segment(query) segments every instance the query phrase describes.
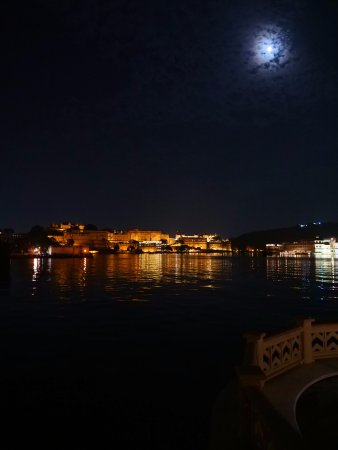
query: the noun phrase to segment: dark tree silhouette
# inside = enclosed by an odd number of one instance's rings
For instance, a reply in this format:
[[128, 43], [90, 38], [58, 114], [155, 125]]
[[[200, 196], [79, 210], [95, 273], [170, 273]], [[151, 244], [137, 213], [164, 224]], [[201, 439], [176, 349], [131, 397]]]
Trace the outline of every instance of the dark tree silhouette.
[[98, 229], [98, 227], [96, 225], [92, 224], [87, 224], [84, 226], [84, 230], [95, 231], [99, 230]]

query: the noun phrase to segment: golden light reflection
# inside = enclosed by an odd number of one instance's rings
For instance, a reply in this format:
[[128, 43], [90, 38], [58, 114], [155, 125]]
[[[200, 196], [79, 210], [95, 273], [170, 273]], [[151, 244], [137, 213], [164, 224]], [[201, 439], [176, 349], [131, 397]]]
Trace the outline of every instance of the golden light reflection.
[[139, 271], [142, 278], [146, 274], [154, 280], [160, 280], [163, 274], [163, 265], [166, 255], [156, 254], [141, 254], [138, 259], [139, 263]]
[[195, 283], [202, 287], [215, 288], [213, 281], [220, 276], [224, 280], [228, 281], [232, 280], [232, 274], [233, 270], [231, 257], [220, 257], [209, 255], [194, 254], [184, 255], [180, 255], [176, 254], [171, 256], [175, 258], [175, 283]]
[[32, 281], [33, 285], [32, 287], [32, 291], [31, 295], [33, 296], [36, 295], [37, 285], [39, 273], [41, 265], [41, 259], [39, 258], [34, 258], [33, 261], [33, 268]]
[[101, 299], [117, 301], [148, 302], [164, 288], [167, 292], [172, 289], [174, 295], [180, 295], [183, 285], [191, 291], [197, 291], [202, 288], [217, 289], [220, 285], [219, 280], [232, 280], [233, 265], [232, 258], [209, 255], [189, 254], [185, 255], [175, 254], [144, 254], [136, 255], [121, 254], [119, 255], [98, 255], [94, 258], [44, 259], [34, 258], [32, 279], [33, 291], [32, 295], [36, 294], [37, 284], [39, 279], [42, 289], [47, 289], [44, 281], [48, 281], [53, 288], [59, 301], [65, 303], [76, 301], [87, 301], [90, 297], [92, 292], [98, 289], [101, 293]]
[[86, 299], [86, 295], [85, 290], [86, 286], [87, 268], [87, 258], [83, 258], [82, 261], [82, 272], [80, 272], [79, 281], [79, 285], [81, 296], [82, 301], [85, 301]]
[[[86, 258], [69, 258], [65, 259], [53, 259], [53, 266], [51, 276], [53, 284], [58, 288], [58, 298], [61, 303], [66, 303], [71, 302], [80, 297], [81, 301], [85, 300], [86, 293], [88, 262]], [[78, 297], [77, 293], [81, 295]]]
[[87, 258], [83, 258], [82, 279], [83, 284], [85, 287], [86, 282], [87, 266]]
[[[116, 297], [116, 301], [147, 301], [161, 289], [174, 289], [174, 285], [184, 285], [194, 292], [202, 288], [217, 289], [216, 279], [232, 280], [232, 259], [210, 255], [191, 254], [187, 255], [173, 254], [142, 254], [140, 255], [112, 255], [107, 258], [99, 258], [95, 261], [101, 264], [97, 269], [106, 271], [105, 288], [106, 293]], [[174, 295], [179, 295], [179, 291], [175, 291]], [[120, 294], [124, 290], [123, 296]]]

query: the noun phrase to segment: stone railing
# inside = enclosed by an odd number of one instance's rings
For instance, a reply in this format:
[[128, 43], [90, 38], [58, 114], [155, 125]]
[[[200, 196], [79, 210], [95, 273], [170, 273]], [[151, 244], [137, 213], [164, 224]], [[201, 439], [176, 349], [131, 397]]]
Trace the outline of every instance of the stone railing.
[[338, 323], [314, 324], [314, 319], [305, 319], [298, 327], [281, 333], [266, 337], [266, 333], [246, 335], [246, 353], [243, 366], [238, 370], [241, 383], [245, 385], [254, 385], [262, 388], [265, 382], [278, 375], [300, 364], [306, 364], [311, 363], [320, 358], [327, 358], [338, 357]]
[[296, 327], [281, 333], [269, 336], [262, 334], [251, 334], [246, 336], [246, 352], [242, 366], [238, 368], [240, 401], [240, 423], [242, 430], [241, 435], [246, 437], [246, 444], [252, 448], [262, 450], [294, 450], [305, 449], [306, 445], [298, 431], [287, 421], [279, 415], [264, 395], [263, 387], [266, 382], [298, 365], [313, 363], [317, 359], [338, 357], [338, 323], [315, 324], [313, 319], [305, 319]]
[[313, 324], [311, 328], [311, 334], [312, 356], [314, 359], [329, 358], [338, 356], [338, 323], [331, 323], [329, 324]]

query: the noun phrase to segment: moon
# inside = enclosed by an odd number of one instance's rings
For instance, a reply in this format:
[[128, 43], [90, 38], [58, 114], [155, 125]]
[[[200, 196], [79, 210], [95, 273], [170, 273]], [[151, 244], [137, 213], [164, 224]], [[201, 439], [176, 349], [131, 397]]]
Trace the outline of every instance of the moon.
[[291, 44], [288, 31], [278, 26], [270, 25], [257, 27], [255, 32], [252, 45], [251, 54], [252, 63], [256, 69], [267, 72], [274, 71], [278, 71], [285, 67], [288, 63], [290, 58], [290, 50]]

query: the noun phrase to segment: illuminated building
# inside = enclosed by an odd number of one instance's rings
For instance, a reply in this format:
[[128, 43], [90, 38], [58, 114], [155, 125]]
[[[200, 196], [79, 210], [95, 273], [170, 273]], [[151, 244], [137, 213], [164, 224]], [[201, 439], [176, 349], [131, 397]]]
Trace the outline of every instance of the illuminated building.
[[232, 250], [231, 241], [227, 239], [228, 240], [212, 240], [207, 243], [207, 249], [211, 251], [220, 251], [231, 252]]
[[85, 229], [83, 225], [76, 225], [69, 222], [62, 224], [54, 224], [50, 227], [58, 231], [54, 234], [52, 231], [48, 237], [52, 238], [59, 246], [87, 246], [92, 250], [126, 252], [130, 252], [141, 251], [147, 253], [167, 252], [178, 249], [184, 244], [189, 250], [204, 251], [231, 251], [231, 244], [229, 240], [222, 240], [218, 234], [196, 234], [192, 235], [178, 234], [173, 238], [159, 230], [149, 230], [131, 229], [127, 231], [91, 230]]
[[313, 241], [300, 241], [298, 242], [293, 242], [278, 244], [266, 244], [266, 250], [269, 255], [280, 256], [310, 256], [314, 254], [315, 245]]
[[175, 238], [175, 242], [174, 247], [177, 247], [181, 245], [186, 245], [192, 249], [206, 251], [204, 250], [215, 251], [232, 251], [230, 240], [222, 240], [218, 235], [214, 234], [191, 235], [177, 234]]
[[272, 243], [266, 244], [266, 250], [268, 255], [279, 256], [310, 256], [314, 254], [314, 249], [315, 249], [313, 241], [297, 241], [295, 242], [286, 242], [279, 244]]
[[59, 236], [55, 235], [50, 235], [49, 237], [53, 238], [56, 242], [62, 246], [87, 246], [93, 249], [105, 249], [110, 248], [109, 241], [108, 239], [110, 232], [102, 230], [90, 230], [84, 231], [68, 229], [69, 230], [64, 231], [62, 235]]
[[207, 238], [202, 235], [191, 235], [177, 234], [175, 238], [176, 242], [176, 246], [185, 245], [192, 249], [207, 250]]
[[59, 245], [64, 246], [70, 245], [79, 246], [87, 246], [91, 249], [104, 250], [128, 251], [137, 249], [138, 248], [148, 248], [148, 251], [152, 250], [156, 247], [158, 251], [160, 245], [167, 244], [169, 240], [169, 235], [160, 231], [152, 231], [134, 229], [124, 232], [113, 232], [105, 230], [75, 230], [71, 227], [63, 231], [62, 235], [50, 235]]
[[316, 239], [313, 241], [302, 241], [289, 243], [275, 244], [266, 244], [266, 250], [268, 255], [281, 256], [314, 256], [317, 258], [334, 258], [338, 257], [338, 243], [335, 238], [329, 238], [325, 239]]
[[338, 257], [338, 243], [335, 238], [331, 238], [329, 239], [317, 240], [313, 241], [315, 242], [315, 256], [318, 257], [324, 257], [322, 258], [328, 257], [332, 258]]
[[285, 243], [283, 244], [283, 248], [282, 253], [284, 253], [286, 257], [287, 256], [309, 256], [313, 255], [314, 251], [314, 242], [312, 241], [298, 241], [300, 242]]
[[53, 256], [81, 256], [90, 255], [88, 246], [70, 246], [58, 247], [50, 246], [47, 251], [48, 255]]
[[76, 224], [69, 222], [62, 222], [64, 223], [56, 224], [51, 224], [49, 228], [54, 229], [60, 232], [63, 232], [72, 229], [77, 228], [81, 231], [83, 231], [85, 226], [86, 225], [80, 224]]
[[157, 231], [159, 230], [154, 231], [150, 231], [135, 229], [133, 229], [128, 231], [130, 238], [128, 239], [140, 242], [155, 242], [164, 241], [164, 240], [168, 242], [169, 238], [169, 234], [162, 233], [162, 231]]
[[280, 256], [280, 254], [283, 250], [283, 245], [285, 244], [281, 244], [269, 243], [270, 244], [266, 244], [266, 251], [268, 255], [279, 256]]
[[144, 241], [140, 243], [139, 242], [139, 247], [142, 251], [144, 253], [154, 253], [161, 252], [163, 247], [163, 243], [160, 241]]

